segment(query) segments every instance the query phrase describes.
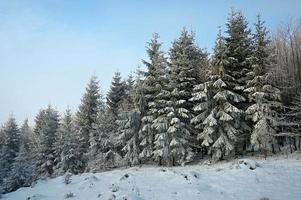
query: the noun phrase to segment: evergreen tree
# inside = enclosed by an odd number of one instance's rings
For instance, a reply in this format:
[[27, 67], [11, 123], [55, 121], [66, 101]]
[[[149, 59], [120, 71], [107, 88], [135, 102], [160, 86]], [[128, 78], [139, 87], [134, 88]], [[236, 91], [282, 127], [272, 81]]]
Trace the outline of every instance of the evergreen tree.
[[[248, 75], [250, 71], [252, 71], [251, 65], [252, 59], [252, 41], [250, 33], [252, 33], [248, 27], [248, 23], [246, 19], [240, 11], [232, 10], [228, 19], [227, 26], [225, 41], [226, 49], [226, 58], [227, 64], [224, 66], [225, 74], [227, 74], [234, 78], [226, 83], [230, 90], [241, 95], [246, 99], [248, 98], [244, 91], [247, 87], [247, 81], [251, 80]], [[240, 119], [241, 128], [240, 126], [241, 131], [239, 136], [237, 136], [237, 141], [235, 145], [235, 152], [239, 153], [246, 148], [249, 140], [250, 122], [245, 120], [243, 112]], [[234, 106], [245, 111], [249, 105], [248, 101], [244, 101], [235, 103], [234, 102]]]
[[123, 147], [122, 150], [124, 152], [124, 156], [123, 157], [126, 164], [132, 165], [136, 165], [140, 163], [139, 154], [140, 150], [139, 149], [139, 140], [138, 136], [141, 120], [139, 112], [138, 112], [134, 110], [131, 110], [127, 111], [123, 111], [119, 116], [119, 120], [117, 120], [117, 122], [119, 126], [120, 135], [119, 139], [121, 142]]
[[86, 92], [83, 96], [78, 112], [76, 114], [76, 124], [77, 136], [79, 140], [80, 150], [81, 153], [87, 153], [90, 145], [89, 143], [90, 135], [93, 130], [93, 124], [95, 124], [97, 119], [97, 115], [99, 111], [101, 104], [101, 98], [100, 91], [98, 83], [97, 78], [96, 76], [92, 76], [88, 85], [86, 89]]
[[75, 134], [75, 132], [72, 117], [71, 110], [68, 108], [65, 113], [64, 117], [62, 120], [60, 127], [59, 132], [61, 136], [61, 140], [62, 142], [57, 144], [63, 145], [57, 147], [55, 151], [59, 150], [60, 162], [58, 165], [59, 169], [59, 174], [63, 174], [67, 172], [67, 171], [74, 174], [77, 174], [81, 172], [83, 165], [81, 158], [81, 153], [79, 152], [78, 139]]
[[33, 136], [32, 136], [33, 134], [31, 129], [28, 124], [28, 119], [25, 119], [20, 129], [20, 136], [21, 140], [24, 145], [25, 151], [29, 152], [31, 149], [30, 150], [30, 145], [32, 141], [31, 140]]
[[125, 95], [121, 102], [120, 106], [119, 111], [126, 111], [130, 110], [134, 108], [134, 104], [133, 93], [132, 95], [134, 88], [135, 82], [132, 74], [130, 74], [127, 79], [125, 83]]
[[205, 81], [201, 83], [194, 86], [192, 97], [190, 101], [194, 102], [194, 106], [193, 109], [195, 113], [194, 117], [192, 118], [191, 122], [194, 127], [194, 129], [198, 131], [197, 139], [201, 142], [201, 145], [204, 149], [204, 153], [206, 154], [210, 148], [217, 136], [215, 135], [213, 130], [208, 126], [204, 129], [206, 124], [205, 120], [208, 116], [213, 108], [215, 102], [213, 98], [214, 94], [213, 82], [218, 79], [218, 75], [223, 77], [223, 66], [227, 65], [226, 54], [226, 47], [224, 38], [221, 33], [221, 29], [219, 26], [219, 30], [215, 44], [211, 65], [211, 68], [206, 71], [207, 75], [206, 77], [203, 77]]
[[234, 149], [237, 138], [240, 132], [240, 118], [243, 111], [234, 106], [246, 99], [244, 97], [236, 93], [231, 86], [236, 81], [226, 69], [227, 64], [228, 64], [226, 52], [227, 48], [224, 39], [219, 32], [214, 50], [212, 62], [212, 74], [207, 82], [197, 85], [196, 85], [192, 100], [196, 101], [197, 103], [194, 108], [198, 113], [192, 121], [201, 132], [199, 133], [198, 138], [202, 141], [201, 145], [204, 146], [215, 159], [222, 159], [224, 156], [232, 153]]
[[171, 99], [173, 106], [172, 110], [167, 115], [171, 118], [170, 125], [168, 132], [171, 138], [170, 147], [171, 156], [173, 164], [180, 164], [185, 162], [191, 160], [194, 154], [192, 146], [195, 146], [195, 135], [190, 125], [190, 121], [194, 115], [193, 110], [193, 103], [188, 100], [192, 97], [193, 87], [201, 82], [200, 77], [200, 70], [204, 53], [194, 43], [194, 35], [188, 33], [185, 29], [181, 34], [180, 38], [174, 42], [170, 51], [170, 77]]
[[3, 143], [2, 148], [0, 154], [0, 185], [3, 180], [3, 179], [7, 178], [12, 168], [13, 162], [17, 155], [19, 150], [20, 138], [20, 133], [15, 118], [12, 116], [10, 116], [6, 123], [4, 125], [2, 131], [3, 137]]
[[36, 117], [35, 118], [35, 125], [33, 130], [33, 134], [31, 140], [30, 147], [32, 152], [35, 154], [37, 153], [39, 142], [40, 144], [40, 136], [42, 128], [43, 126], [44, 128], [45, 123], [44, 118], [45, 120], [46, 109], [41, 109], [38, 113]]
[[122, 101], [125, 96], [126, 84], [125, 82], [121, 80], [121, 76], [120, 72], [115, 72], [111, 85], [110, 90], [107, 96], [107, 104], [109, 109], [112, 113], [115, 118], [117, 119], [119, 107]]
[[36, 165], [37, 175], [42, 177], [46, 176], [50, 176], [52, 175], [55, 163], [54, 164], [55, 156], [55, 141], [58, 133], [59, 125], [59, 117], [58, 112], [49, 105], [47, 109], [46, 108], [44, 117], [43, 121], [43, 125], [40, 128], [40, 132], [38, 133], [39, 137], [39, 142], [37, 150], [36, 161]]
[[16, 190], [21, 187], [27, 187], [31, 185], [34, 180], [34, 166], [29, 155], [27, 154], [30, 153], [26, 150], [24, 141], [22, 141], [17, 157], [15, 158], [10, 172], [8, 177], [5, 181], [3, 188], [4, 188], [5, 192], [11, 192]]
[[155, 33], [150, 43], [148, 43], [147, 52], [150, 61], [143, 60], [143, 62], [146, 66], [147, 70], [144, 75], [145, 75], [145, 79], [143, 81], [143, 91], [144, 103], [145, 107], [144, 108], [145, 112], [142, 116], [142, 122], [140, 134], [139, 136], [141, 141], [140, 146], [141, 144], [142, 150], [140, 156], [142, 160], [149, 160], [153, 155], [153, 151], [154, 151], [153, 147], [154, 143], [155, 131], [153, 124], [154, 118], [155, 120], [158, 114], [155, 107], [157, 106], [155, 102], [156, 101], [156, 97], [160, 92], [160, 85], [159, 81], [161, 74], [157, 74], [166, 67], [166, 61], [164, 57], [164, 53], [161, 50], [161, 43], [157, 40], [159, 39], [159, 35]]
[[267, 150], [271, 149], [272, 145], [274, 142], [274, 137], [276, 133], [277, 123], [277, 109], [281, 108], [281, 103], [280, 90], [276, 88], [269, 84], [269, 75], [268, 71], [272, 64], [271, 55], [271, 50], [269, 49], [269, 45], [270, 41], [267, 35], [268, 33], [263, 23], [258, 15], [257, 22], [255, 25], [256, 29], [254, 36], [254, 40], [253, 65], [252, 64], [253, 71], [247, 74], [251, 79], [247, 83], [248, 88], [244, 90], [249, 94], [249, 99], [252, 103], [246, 111], [250, 118], [254, 123], [254, 127], [251, 136], [251, 144], [257, 149], [263, 150], [266, 157], [267, 153]]

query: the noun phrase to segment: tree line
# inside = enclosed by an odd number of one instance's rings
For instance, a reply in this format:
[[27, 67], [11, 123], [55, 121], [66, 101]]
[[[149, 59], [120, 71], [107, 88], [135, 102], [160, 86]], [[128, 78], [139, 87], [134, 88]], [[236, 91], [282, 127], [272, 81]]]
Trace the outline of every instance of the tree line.
[[146, 70], [137, 70], [136, 76], [130, 75], [125, 81], [117, 71], [113, 78], [110, 89], [106, 97], [101, 93], [97, 76], [92, 76], [76, 113], [72, 114], [71, 110], [67, 109], [62, 117], [50, 104], [47, 108], [40, 110], [35, 119], [35, 126], [31, 128], [26, 119], [20, 129], [13, 116], [9, 118], [0, 130], [0, 182], [3, 192], [13, 191], [22, 186], [30, 186], [36, 179], [58, 176], [67, 173], [79, 174], [85, 172], [93, 172], [116, 167], [138, 165], [148, 163], [169, 166], [183, 165], [204, 158], [214, 161], [231, 158], [250, 153], [262, 153], [265, 157], [271, 153], [276, 153], [287, 147], [292, 151], [300, 149], [301, 99], [301, 52], [300, 48], [301, 30], [287, 31], [288, 36], [280, 31], [272, 39], [260, 16], [258, 16], [252, 32], [246, 19], [240, 11], [232, 10], [228, 16], [225, 33], [220, 27], [211, 56], [195, 43], [195, 34], [184, 29], [179, 37], [173, 43], [167, 53], [162, 50], [158, 34], [154, 34], [146, 49], [149, 59], [143, 60]]

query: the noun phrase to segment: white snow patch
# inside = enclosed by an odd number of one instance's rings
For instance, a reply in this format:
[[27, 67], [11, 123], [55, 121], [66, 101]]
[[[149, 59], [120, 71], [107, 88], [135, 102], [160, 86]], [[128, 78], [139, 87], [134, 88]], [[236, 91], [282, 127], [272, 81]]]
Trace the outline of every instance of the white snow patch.
[[121, 169], [100, 173], [88, 173], [72, 176], [71, 184], [64, 184], [64, 176], [53, 179], [39, 181], [34, 187], [22, 188], [9, 194], [3, 195], [3, 199], [8, 200], [61, 200], [65, 199], [67, 194], [73, 194], [74, 196], [67, 199], [78, 200], [106, 200], [110, 199], [121, 200], [181, 200], [185, 199], [189, 200], [200, 199], [217, 200], [221, 199], [234, 200], [258, 200], [264, 197], [274, 200], [301, 200], [301, 154], [295, 154], [295, 156], [288, 158], [283, 157], [269, 158], [265, 160], [257, 158], [245, 159], [240, 159], [230, 162], [225, 163], [223, 162], [209, 165], [203, 164], [191, 166], [169, 168], [146, 166], [140, 168], [136, 167], [125, 169]]

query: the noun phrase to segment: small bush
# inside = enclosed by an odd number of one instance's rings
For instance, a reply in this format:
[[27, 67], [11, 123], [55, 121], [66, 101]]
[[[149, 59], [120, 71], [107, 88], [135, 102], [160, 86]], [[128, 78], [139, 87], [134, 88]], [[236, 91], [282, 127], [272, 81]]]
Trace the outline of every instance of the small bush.
[[75, 196], [72, 192], [68, 192], [70, 193], [65, 194], [65, 199], [70, 198], [76, 197]]
[[66, 184], [70, 184], [72, 179], [71, 180], [72, 174], [70, 173], [66, 173], [64, 179], [64, 183]]

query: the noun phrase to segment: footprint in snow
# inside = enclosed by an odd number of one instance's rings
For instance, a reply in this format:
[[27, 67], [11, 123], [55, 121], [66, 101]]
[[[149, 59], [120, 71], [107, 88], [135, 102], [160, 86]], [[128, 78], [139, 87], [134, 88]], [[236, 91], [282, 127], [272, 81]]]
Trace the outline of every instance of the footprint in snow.
[[110, 188], [113, 193], [114, 191], [114, 193], [118, 191], [119, 191], [119, 186], [114, 184], [112, 184]]

